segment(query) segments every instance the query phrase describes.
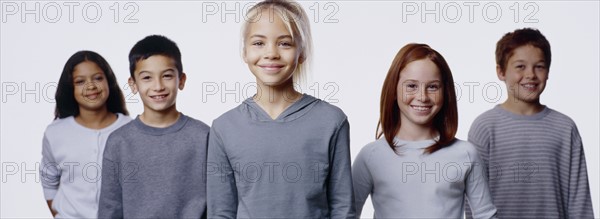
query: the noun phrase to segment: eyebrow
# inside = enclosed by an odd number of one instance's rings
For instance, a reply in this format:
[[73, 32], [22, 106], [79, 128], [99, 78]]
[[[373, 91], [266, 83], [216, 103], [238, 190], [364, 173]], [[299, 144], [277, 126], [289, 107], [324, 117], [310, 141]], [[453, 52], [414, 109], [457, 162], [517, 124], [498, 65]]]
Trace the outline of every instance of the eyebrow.
[[[520, 59], [519, 60], [515, 60], [511, 63], [523, 62], [526, 62], [526, 60]], [[537, 61], [535, 61], [535, 63], [539, 63], [541, 62], [546, 63], [545, 59], [541, 59]]]
[[[74, 74], [72, 78], [74, 79], [79, 78], [85, 78], [85, 76], [80, 76], [82, 75], [76, 76]], [[96, 73], [92, 73], [91, 76], [97, 76], [95, 75], [100, 74], [104, 75], [104, 73], [102, 72], [94, 72]]]
[[[164, 70], [158, 73], [162, 74], [170, 71], [172, 72], [175, 72], [175, 69], [173, 68], [169, 68]], [[137, 74], [141, 74], [140, 75], [144, 73], [152, 74], [152, 72], [147, 70], [143, 70], [141, 71]]]
[[[420, 83], [420, 81], [412, 79], [408, 79], [406, 80], [402, 83], [412, 82], [416, 82]], [[434, 80], [425, 82], [423, 82], [427, 84], [432, 83], [437, 83], [435, 82], [441, 83], [441, 80]]]
[[[254, 35], [249, 36], [249, 38], [256, 38], [254, 37], [261, 38], [267, 38], [266, 36], [258, 34], [254, 34]], [[276, 38], [279, 39], [288, 38], [293, 39], [291, 35], [282, 35]]]

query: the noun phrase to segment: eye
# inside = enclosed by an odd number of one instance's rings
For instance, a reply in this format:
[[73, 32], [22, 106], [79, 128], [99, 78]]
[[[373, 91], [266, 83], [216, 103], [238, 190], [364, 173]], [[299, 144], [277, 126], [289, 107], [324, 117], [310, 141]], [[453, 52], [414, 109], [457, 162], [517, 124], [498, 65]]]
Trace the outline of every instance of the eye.
[[293, 45], [294, 44], [288, 41], [281, 41], [283, 42], [279, 42], [279, 46], [286, 47], [292, 47]]
[[74, 83], [76, 86], [84, 85], [85, 84], [85, 80], [75, 80]]
[[537, 69], [541, 69], [542, 70], [546, 69], [546, 68], [545, 64], [539, 64], [534, 67]]
[[412, 82], [410, 83], [405, 83], [406, 92], [407, 91], [414, 91], [418, 89], [418, 85], [416, 83], [412, 83]]
[[104, 76], [100, 75], [97, 76], [96, 77], [95, 75], [94, 80], [99, 82], [104, 80]]
[[431, 84], [427, 86], [427, 90], [431, 92], [434, 92], [439, 90], [440, 89], [440, 85], [438, 84]]
[[162, 76], [164, 77], [162, 78], [168, 79], [172, 79], [174, 77], [173, 74], [166, 74]]
[[261, 41], [255, 41], [254, 43], [253, 41], [251, 45], [256, 46], [262, 46], [265, 44]]
[[144, 76], [142, 76], [141, 79], [144, 80], [149, 80], [152, 78], [150, 76], [146, 75]]
[[514, 67], [517, 69], [522, 70], [526, 68], [526, 66], [522, 64], [520, 64]]

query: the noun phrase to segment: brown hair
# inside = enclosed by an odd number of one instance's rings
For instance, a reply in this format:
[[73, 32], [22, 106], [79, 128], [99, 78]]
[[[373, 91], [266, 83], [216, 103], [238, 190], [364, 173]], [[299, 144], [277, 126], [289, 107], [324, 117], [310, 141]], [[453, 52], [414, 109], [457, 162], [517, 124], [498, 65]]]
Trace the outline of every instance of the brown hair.
[[530, 28], [525, 28], [521, 29], [518, 29], [513, 32], [510, 32], [506, 34], [497, 42], [495, 54], [496, 58], [496, 63], [498, 67], [499, 65], [501, 71], [504, 72], [509, 58], [513, 55], [514, 50], [519, 47], [526, 45], [531, 45], [542, 50], [544, 57], [544, 61], [548, 69], [549, 69], [551, 61], [551, 50], [549, 41], [545, 37], [539, 30]]
[[443, 89], [443, 106], [433, 120], [433, 127], [441, 134], [434, 144], [426, 148], [425, 153], [432, 153], [454, 142], [458, 124], [458, 118], [456, 97], [453, 78], [449, 67], [442, 55], [427, 45], [411, 43], [401, 48], [395, 57], [389, 70], [383, 85], [380, 106], [380, 119], [377, 127], [376, 138], [378, 139], [383, 135], [394, 152], [396, 146], [392, 141], [401, 127], [400, 112], [397, 101], [398, 96], [397, 89], [400, 77], [400, 72], [411, 62], [427, 58], [432, 61], [436, 65], [440, 72]]

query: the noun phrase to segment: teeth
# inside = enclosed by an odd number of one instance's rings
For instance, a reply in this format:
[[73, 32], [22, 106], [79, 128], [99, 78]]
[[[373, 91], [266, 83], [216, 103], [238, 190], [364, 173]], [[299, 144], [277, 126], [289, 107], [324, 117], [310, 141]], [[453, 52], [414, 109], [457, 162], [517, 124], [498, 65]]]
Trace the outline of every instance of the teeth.
[[166, 95], [157, 95], [155, 96], [151, 96], [151, 98], [156, 99], [162, 99], [166, 97]]
[[412, 108], [418, 111], [426, 111], [430, 109], [432, 107], [422, 106], [412, 106]]
[[526, 88], [535, 88], [536, 85], [532, 84], [524, 84], [523, 86]]

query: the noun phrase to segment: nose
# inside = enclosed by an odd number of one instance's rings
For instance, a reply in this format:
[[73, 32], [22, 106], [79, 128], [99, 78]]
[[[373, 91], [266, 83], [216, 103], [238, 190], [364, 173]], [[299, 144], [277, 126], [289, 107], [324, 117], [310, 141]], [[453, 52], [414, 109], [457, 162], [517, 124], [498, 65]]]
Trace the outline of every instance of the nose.
[[279, 51], [276, 44], [271, 44], [273, 45], [268, 46], [264, 49], [266, 49], [264, 56], [265, 59], [279, 59], [280, 57]]
[[525, 78], [530, 79], [535, 79], [537, 77], [535, 73], [535, 66], [530, 68], [524, 73]]
[[98, 88], [98, 85], [96, 84], [97, 83], [91, 80], [88, 80], [85, 85], [85, 89], [88, 90], [93, 90]]
[[423, 103], [430, 101], [430, 99], [429, 95], [427, 91], [427, 85], [425, 84], [421, 84], [420, 87], [420, 89], [418, 89], [418, 100], [421, 102], [425, 102]]
[[155, 80], [152, 87], [154, 91], [161, 91], [165, 89], [163, 80], [159, 78], [158, 80]]

